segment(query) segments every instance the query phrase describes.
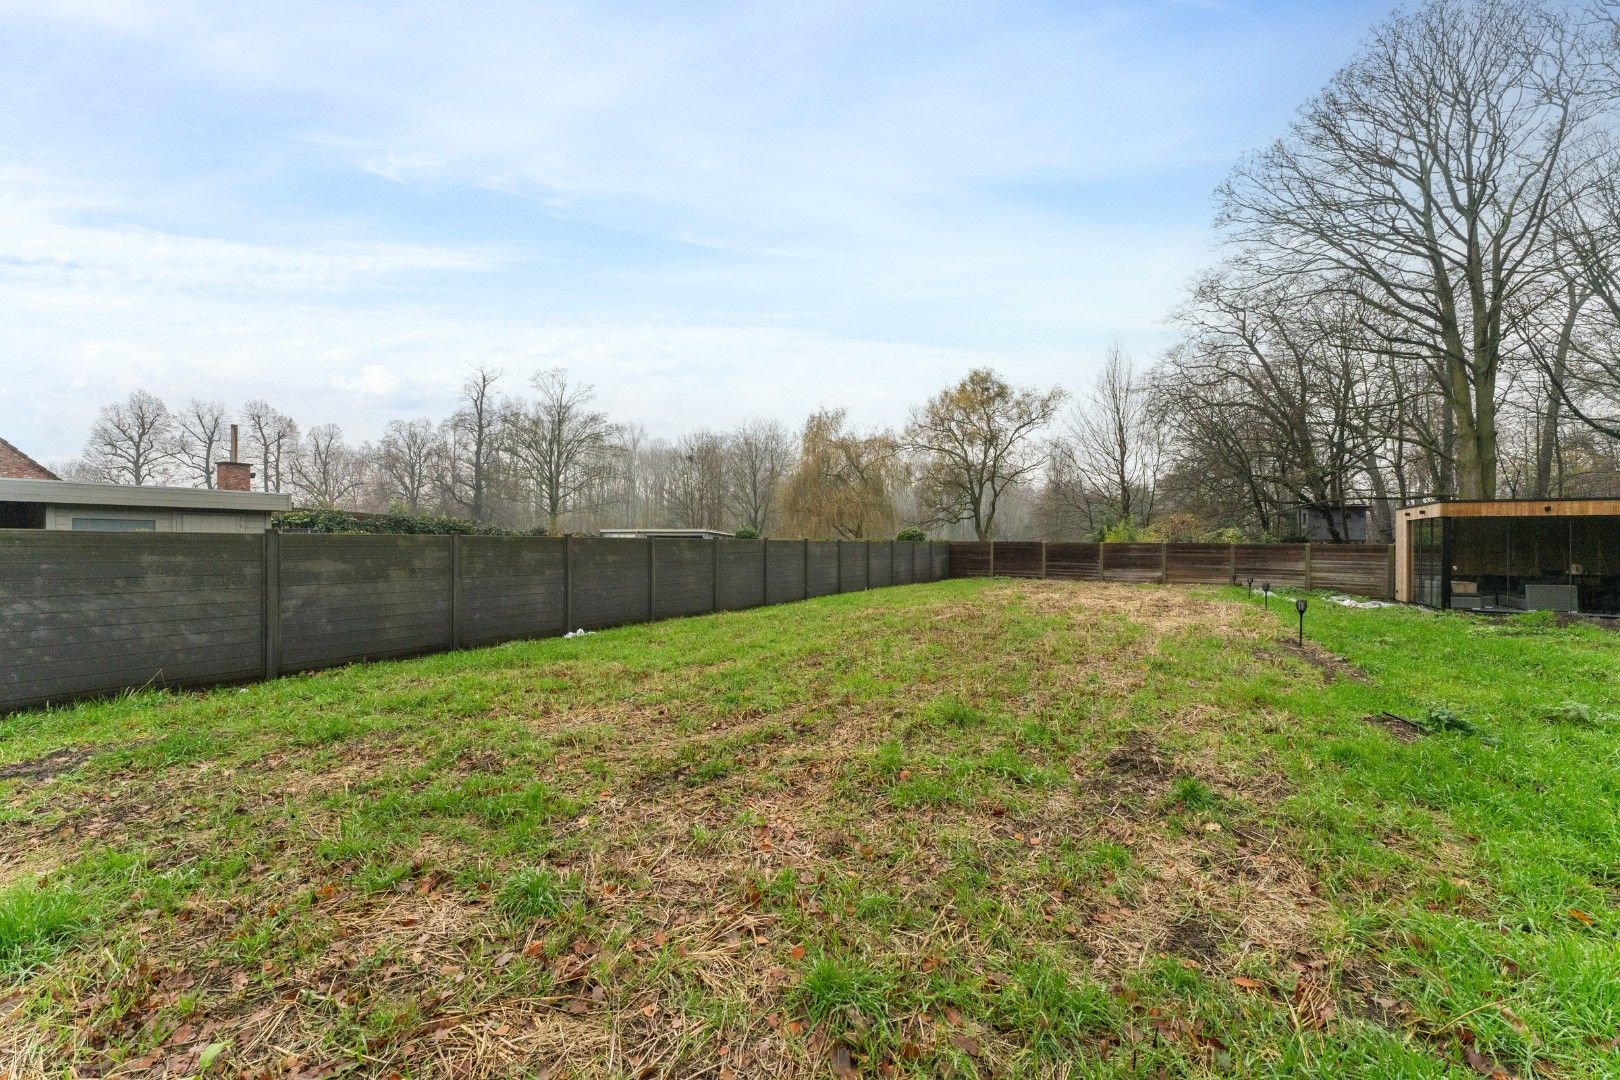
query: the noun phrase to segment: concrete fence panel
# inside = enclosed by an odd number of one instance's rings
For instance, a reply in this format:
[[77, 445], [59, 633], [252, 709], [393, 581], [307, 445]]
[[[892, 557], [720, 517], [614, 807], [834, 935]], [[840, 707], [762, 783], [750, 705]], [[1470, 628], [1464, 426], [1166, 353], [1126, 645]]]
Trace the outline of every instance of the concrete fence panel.
[[829, 595], [839, 591], [839, 544], [835, 541], [808, 541], [810, 563], [808, 595], [813, 596]]
[[263, 565], [259, 537], [216, 534], [108, 534], [6, 530], [0, 536], [0, 708], [150, 684], [193, 685], [253, 678], [263, 669]]
[[351, 536], [294, 534], [279, 536], [279, 672], [290, 672], [336, 665], [357, 660], [393, 657], [446, 649], [451, 646], [451, 539], [443, 536]]
[[869, 555], [863, 542], [841, 541], [839, 545], [840, 577], [840, 588], [842, 592], [859, 591], [868, 587], [868, 571]]
[[559, 538], [465, 536], [453, 540], [460, 550], [459, 609], [459, 645], [476, 645], [523, 638], [548, 636], [565, 632], [565, 542]]
[[712, 611], [714, 603], [714, 541], [694, 538], [659, 538], [651, 541], [653, 553], [653, 597], [652, 612], [655, 619], [695, 615]]
[[949, 545], [839, 542], [447, 536], [156, 534], [0, 530], [0, 711], [145, 686], [197, 686], [250, 680], [357, 661], [400, 656], [780, 602], [867, 588], [870, 581], [911, 581], [949, 576]]
[[737, 610], [760, 606], [765, 603], [766, 540], [735, 540], [722, 543], [719, 552], [720, 575], [718, 593], [718, 608], [722, 610]]
[[790, 540], [766, 540], [765, 545], [765, 604], [778, 604], [806, 598], [806, 545], [804, 541]]
[[597, 629], [646, 621], [650, 616], [650, 563], [652, 544], [645, 540], [574, 537], [564, 542], [570, 544], [570, 612], [569, 625], [571, 629]]

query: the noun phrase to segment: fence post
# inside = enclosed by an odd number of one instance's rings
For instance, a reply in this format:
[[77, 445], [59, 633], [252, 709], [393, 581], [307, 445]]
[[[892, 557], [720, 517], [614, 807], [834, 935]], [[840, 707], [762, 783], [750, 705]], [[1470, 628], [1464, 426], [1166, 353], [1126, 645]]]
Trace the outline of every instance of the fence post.
[[653, 621], [655, 616], [655, 594], [656, 584], [655, 553], [654, 549], [655, 537], [649, 535], [646, 540], [647, 622]]
[[1308, 591], [1313, 588], [1312, 547], [1311, 542], [1307, 541], [1304, 546], [1304, 577], [1305, 583], [1304, 587]]
[[1237, 580], [1236, 555], [1236, 550], [1237, 544], [1229, 544], [1229, 584], [1236, 584]]
[[802, 599], [809, 599], [810, 550], [808, 537], [801, 541], [802, 545], [802, 562], [803, 566], [802, 581]]
[[897, 541], [892, 540], [887, 542], [889, 547], [889, 560], [890, 564], [888, 585], [892, 585], [896, 584], [897, 550], [896, 545]]
[[995, 576], [995, 541], [988, 541], [989, 546], [988, 567], [988, 576], [992, 578]]
[[263, 535], [262, 558], [263, 606], [263, 659], [264, 677], [269, 680], [279, 675], [280, 636], [279, 533], [270, 528]]
[[1106, 551], [1107, 545], [1103, 542], [1099, 542], [1097, 546], [1098, 550], [1098, 561], [1097, 563], [1099, 580], [1106, 580]]
[[450, 645], [451, 649], [460, 649], [462, 640], [461, 584], [462, 536], [453, 532], [449, 538], [450, 543], [449, 560], [449, 605]]
[[872, 588], [871, 577], [872, 560], [871, 555], [871, 540], [861, 540], [864, 550], [865, 578], [863, 585], [863, 591]]
[[845, 540], [839, 539], [835, 541], [836, 585], [837, 592], [841, 594], [844, 590], [844, 577], [842, 552]]
[[1168, 584], [1168, 559], [1169, 547], [1168, 543], [1161, 543], [1161, 575], [1160, 584]]
[[1040, 544], [1040, 576], [1043, 580], [1047, 578], [1047, 541], [1042, 540]]
[[711, 560], [711, 612], [718, 611], [720, 572], [720, 548], [722, 540], [718, 538], [714, 538], [710, 541], [712, 545]]
[[768, 539], [761, 538], [762, 552], [761, 558], [762, 568], [762, 587], [761, 602], [762, 606], [769, 604], [769, 580], [768, 563], [769, 543]]
[[563, 580], [564, 596], [564, 634], [573, 632], [573, 593], [572, 570], [573, 534], [569, 533], [564, 536]]
[[1386, 572], [1387, 599], [1394, 602], [1397, 597], [1397, 555], [1395, 546], [1393, 543], [1388, 546]]

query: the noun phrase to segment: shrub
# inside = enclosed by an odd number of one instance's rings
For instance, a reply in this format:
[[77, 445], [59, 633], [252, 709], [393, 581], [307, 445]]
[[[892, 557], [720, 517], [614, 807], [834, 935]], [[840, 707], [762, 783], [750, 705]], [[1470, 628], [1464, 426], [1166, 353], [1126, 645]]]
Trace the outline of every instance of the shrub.
[[1121, 543], [1159, 543], [1164, 541], [1164, 535], [1157, 527], [1150, 525], [1140, 525], [1128, 520], [1121, 520], [1104, 529], [1101, 536], [1101, 542], [1110, 544]]
[[[352, 513], [334, 509], [323, 508], [296, 510], [279, 515], [274, 519], [278, 531], [347, 534], [439, 535], [455, 534], [474, 535], [511, 535], [512, 531], [444, 515], [408, 512], [396, 509], [382, 515]], [[544, 529], [534, 531], [543, 535]]]
[[909, 526], [899, 531], [897, 535], [896, 539], [900, 541], [911, 542], [922, 542], [928, 539], [927, 534], [923, 529], [915, 526]]
[[736, 539], [760, 539], [760, 531], [751, 527], [744, 527], [739, 529], [733, 534]]

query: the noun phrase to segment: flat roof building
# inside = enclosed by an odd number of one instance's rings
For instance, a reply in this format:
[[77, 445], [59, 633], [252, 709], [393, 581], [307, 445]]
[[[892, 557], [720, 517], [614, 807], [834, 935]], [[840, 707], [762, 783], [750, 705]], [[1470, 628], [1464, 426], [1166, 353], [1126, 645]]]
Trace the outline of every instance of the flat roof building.
[[15, 528], [90, 531], [207, 532], [262, 532], [270, 529], [272, 514], [291, 510], [291, 495], [261, 492], [130, 485], [0, 477], [0, 528]]
[[1620, 616], [1620, 499], [1579, 499], [1443, 501], [1402, 508], [1396, 512], [1396, 599], [1436, 608], [1504, 612], [1539, 610]]

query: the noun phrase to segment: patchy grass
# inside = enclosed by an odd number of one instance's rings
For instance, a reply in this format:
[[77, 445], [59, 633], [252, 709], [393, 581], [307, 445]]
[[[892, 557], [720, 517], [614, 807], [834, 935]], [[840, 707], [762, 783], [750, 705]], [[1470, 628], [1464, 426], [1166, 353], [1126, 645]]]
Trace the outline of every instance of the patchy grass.
[[331, 1076], [1210, 1076], [1599, 1077], [1620, 1074], [1620, 759], [1620, 634], [1537, 617], [1491, 622], [1404, 609], [1354, 610], [1313, 602], [1304, 650], [1290, 642], [1293, 614], [1227, 590], [1041, 582], [954, 581], [337, 671], [205, 694], [150, 694], [0, 719], [0, 1075]]

